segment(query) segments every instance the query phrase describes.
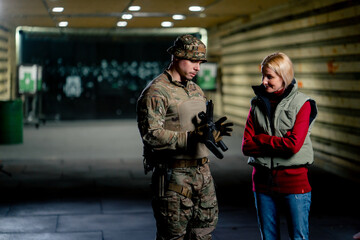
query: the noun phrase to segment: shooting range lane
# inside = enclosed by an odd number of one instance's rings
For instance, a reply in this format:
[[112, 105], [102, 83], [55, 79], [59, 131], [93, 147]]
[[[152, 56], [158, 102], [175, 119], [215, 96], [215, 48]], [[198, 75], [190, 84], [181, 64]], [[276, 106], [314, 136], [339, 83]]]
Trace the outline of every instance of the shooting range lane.
[[[34, 239], [53, 239], [57, 240], [72, 239], [82, 240], [119, 239], [153, 239], [156, 229], [151, 207], [149, 186], [151, 174], [145, 175], [142, 164], [142, 146], [135, 120], [105, 120], [95, 121], [48, 122], [37, 130], [34, 126], [24, 126], [24, 144], [0, 145], [1, 163], [6, 171], [11, 173], [12, 177], [0, 173], [0, 186], [2, 191], [0, 203], [0, 238], [25, 240]], [[233, 136], [222, 138], [229, 150], [224, 153], [224, 159], [217, 159], [214, 155], [210, 155], [210, 164], [215, 181], [220, 210], [219, 222], [214, 234], [214, 240], [240, 239], [259, 239], [259, 234], [251, 189], [251, 168], [246, 164], [246, 159], [241, 152], [242, 128], [235, 126]], [[310, 223], [310, 237], [314, 240], [333, 239], [337, 240], [350, 239], [359, 231], [360, 221], [356, 215], [360, 210], [353, 193], [358, 185], [335, 176], [312, 166], [309, 172], [313, 190], [313, 200]], [[286, 238], [286, 225], [283, 218], [281, 223], [282, 237]]]

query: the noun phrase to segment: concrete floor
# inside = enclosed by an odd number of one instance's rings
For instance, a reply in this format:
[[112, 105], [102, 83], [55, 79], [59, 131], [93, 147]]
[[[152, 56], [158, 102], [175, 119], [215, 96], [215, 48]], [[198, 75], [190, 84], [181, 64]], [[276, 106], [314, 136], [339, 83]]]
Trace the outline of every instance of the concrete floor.
[[[135, 120], [103, 120], [98, 121], [47, 122], [38, 129], [31, 125], [24, 127], [24, 144], [0, 145], [0, 160], [5, 170], [11, 173], [11, 177], [0, 173], [0, 240], [49, 240], [139, 240], [154, 239], [156, 230], [150, 203], [150, 192], [149, 188], [150, 174], [144, 175], [142, 164], [142, 146]], [[223, 240], [242, 239], [251, 240], [260, 239], [251, 189], [251, 167], [246, 164], [246, 159], [241, 152], [242, 129], [236, 128], [232, 137], [223, 139], [229, 148], [222, 161], [211, 156], [211, 167], [216, 184], [220, 212], [218, 225], [213, 236], [213, 240]], [[313, 200], [310, 219], [310, 240], [342, 240], [351, 239], [354, 234], [360, 231], [359, 198], [355, 196], [359, 190], [359, 184], [341, 178], [319, 169], [316, 164], [310, 168], [309, 175], [313, 190]], [[287, 239], [286, 222], [282, 219], [282, 239]]]

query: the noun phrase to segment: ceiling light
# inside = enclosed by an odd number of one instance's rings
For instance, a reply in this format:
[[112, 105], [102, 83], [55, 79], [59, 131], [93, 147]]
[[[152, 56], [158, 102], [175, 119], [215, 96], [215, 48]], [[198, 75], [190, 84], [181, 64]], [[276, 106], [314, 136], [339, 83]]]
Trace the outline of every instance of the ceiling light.
[[123, 14], [122, 16], [122, 20], [123, 19], [129, 20], [132, 19], [133, 15], [131, 14]]
[[127, 26], [127, 22], [125, 21], [118, 21], [117, 24], [118, 27], [126, 27]]
[[139, 6], [131, 6], [127, 9], [130, 11], [138, 11], [142, 8]]
[[163, 21], [161, 24], [162, 27], [172, 27], [174, 25], [173, 22], [167, 21]]
[[54, 7], [53, 9], [52, 7], [52, 12], [56, 12], [59, 13], [64, 11], [64, 8], [62, 7]]
[[68, 26], [68, 22], [66, 21], [62, 21], [58, 23], [58, 26], [61, 27], [67, 27]]
[[183, 20], [187, 17], [184, 16], [186, 15], [176, 14], [171, 17], [175, 20]]
[[199, 12], [204, 10], [204, 7], [198, 6], [191, 6], [190, 5], [189, 10], [195, 12]]

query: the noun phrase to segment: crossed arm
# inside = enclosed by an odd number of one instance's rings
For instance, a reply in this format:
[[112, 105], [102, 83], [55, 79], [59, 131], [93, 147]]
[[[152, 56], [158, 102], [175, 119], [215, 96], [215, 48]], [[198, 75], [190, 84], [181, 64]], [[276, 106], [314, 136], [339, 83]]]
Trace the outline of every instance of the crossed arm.
[[290, 154], [294, 154], [298, 152], [301, 148], [303, 144], [308, 131], [311, 108], [310, 103], [306, 102], [302, 107], [296, 116], [296, 120], [293, 128], [288, 131], [284, 137], [271, 136], [264, 133], [256, 133], [254, 127], [253, 117], [251, 109], [248, 116], [245, 128], [242, 145], [242, 150], [244, 155], [251, 156], [266, 156], [271, 155]]

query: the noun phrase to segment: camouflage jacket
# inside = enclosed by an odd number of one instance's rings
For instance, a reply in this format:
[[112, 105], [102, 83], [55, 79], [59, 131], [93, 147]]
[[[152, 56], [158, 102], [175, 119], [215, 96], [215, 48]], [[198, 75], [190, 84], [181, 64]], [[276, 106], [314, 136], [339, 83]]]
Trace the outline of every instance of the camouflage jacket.
[[208, 152], [204, 144], [198, 142], [197, 146], [187, 146], [187, 132], [195, 129], [194, 120], [199, 124], [198, 113], [206, 110], [206, 99], [203, 92], [199, 86], [192, 81], [188, 80], [185, 87], [181, 82], [173, 81], [170, 74], [166, 71], [151, 82], [143, 91], [137, 102], [137, 116], [138, 126], [145, 150], [144, 154], [147, 159], [147, 152], [161, 158], [186, 159], [201, 158], [207, 156]]

